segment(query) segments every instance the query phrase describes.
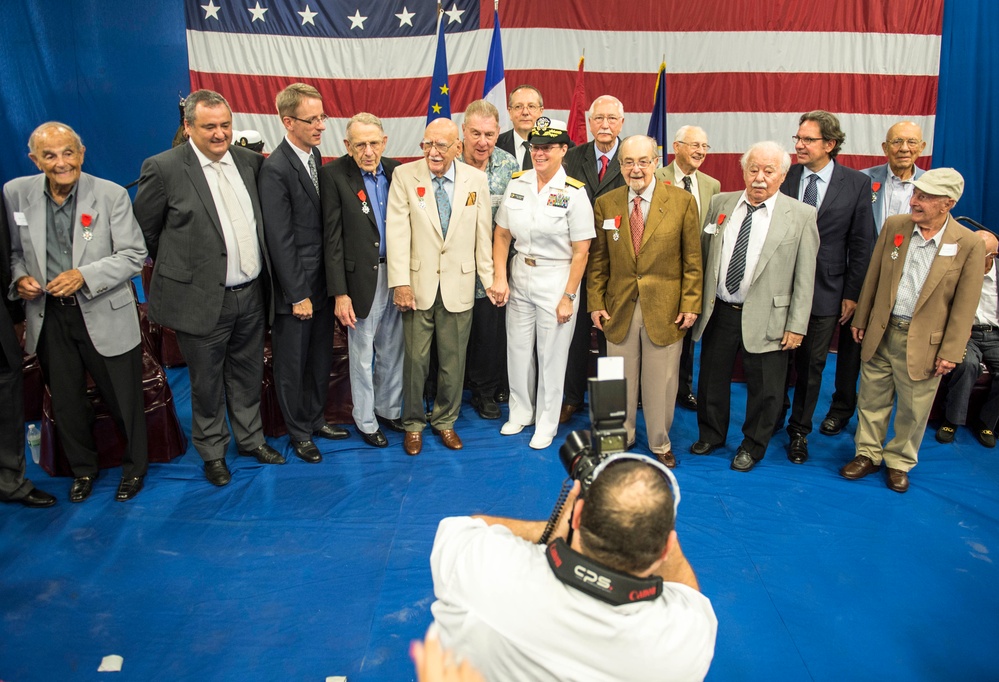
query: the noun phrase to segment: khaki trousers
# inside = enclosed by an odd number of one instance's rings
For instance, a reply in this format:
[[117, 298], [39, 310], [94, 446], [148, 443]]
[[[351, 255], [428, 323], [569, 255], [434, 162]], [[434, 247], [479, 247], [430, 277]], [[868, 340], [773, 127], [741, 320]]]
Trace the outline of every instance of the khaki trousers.
[[[890, 323], [875, 354], [870, 361], [862, 364], [858, 402], [858, 426], [855, 439], [857, 455], [867, 457], [879, 466], [883, 462], [890, 468], [909, 472], [918, 462], [918, 453], [940, 378], [936, 377], [919, 381], [910, 380], [906, 364], [907, 331]], [[894, 438], [884, 446], [893, 405], [897, 396], [897, 410], [894, 422]]]
[[640, 301], [637, 301], [627, 335], [621, 344], [607, 343], [608, 356], [624, 358], [624, 374], [627, 379], [627, 413], [625, 423], [629, 443], [636, 439], [635, 433], [640, 382], [643, 409], [648, 437], [648, 446], [653, 453], [664, 454], [672, 449], [669, 432], [673, 422], [682, 345], [681, 341], [663, 347], [652, 342], [646, 330]]

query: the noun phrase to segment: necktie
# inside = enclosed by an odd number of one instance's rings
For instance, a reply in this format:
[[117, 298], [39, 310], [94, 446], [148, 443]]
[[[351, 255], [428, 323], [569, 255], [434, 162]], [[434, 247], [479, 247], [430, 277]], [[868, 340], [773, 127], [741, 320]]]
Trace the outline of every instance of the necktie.
[[690, 176], [684, 176], [682, 181], [684, 188], [688, 193], [692, 193], [692, 182]]
[[741, 286], [745, 272], [746, 258], [752, 225], [752, 214], [764, 205], [754, 206], [747, 205], [746, 215], [741, 225], [735, 246], [728, 267], [725, 284], [727, 291], [734, 296]]
[[634, 206], [629, 219], [634, 252], [637, 258], [640, 249], [644, 228], [644, 218], [641, 209], [641, 196], [637, 196], [633, 199]]
[[522, 144], [525, 151], [524, 157], [522, 165], [522, 170], [529, 170], [533, 169], [533, 161], [531, 157], [530, 150], [530, 146], [529, 142], [525, 141]]
[[442, 235], [446, 238], [451, 211], [451, 205], [444, 187], [445, 178], [441, 177], [434, 178], [435, 188], [434, 192], [438, 210], [442, 231]]
[[602, 181], [605, 175], [607, 168], [609, 164], [609, 159], [606, 155], [602, 155], [599, 160], [600, 166], [598, 173], [598, 181]]
[[259, 269], [259, 259], [255, 242], [256, 236], [247, 220], [234, 189], [225, 174], [219, 162], [212, 162], [212, 167], [217, 172], [219, 189], [225, 209], [236, 237], [240, 271], [248, 277]]
[[818, 199], [817, 192], [817, 183], [818, 177], [816, 174], [812, 174], [809, 178], [803, 196], [803, 202], [817, 208]]
[[318, 195], [319, 192], [319, 187], [317, 171], [315, 161], [315, 157], [310, 152], [308, 163], [308, 167], [311, 179], [314, 186]]

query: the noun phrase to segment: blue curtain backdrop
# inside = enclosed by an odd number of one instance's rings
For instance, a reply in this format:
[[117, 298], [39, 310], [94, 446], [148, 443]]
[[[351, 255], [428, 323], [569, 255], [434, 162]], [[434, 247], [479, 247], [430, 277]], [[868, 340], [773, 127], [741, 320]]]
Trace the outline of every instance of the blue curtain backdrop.
[[[142, 159], [169, 146], [178, 121], [176, 107], [179, 92], [186, 93], [189, 87], [183, 4], [179, 2], [136, 2], [121, 0], [19, 0], [4, 2], [0, 34], [0, 128], [8, 147], [0, 157], [0, 183], [36, 170], [26, 156], [26, 140], [32, 129], [43, 120], [59, 119], [74, 123], [88, 146], [86, 170], [125, 185], [136, 178]], [[956, 166], [967, 179], [966, 194], [957, 209], [999, 232], [999, 211], [985, 189], [997, 187], [999, 147], [996, 137], [999, 97], [995, 83], [999, 49], [995, 29], [999, 24], [999, 3], [994, 0], [948, 0], [945, 5], [934, 157], [934, 165]]]

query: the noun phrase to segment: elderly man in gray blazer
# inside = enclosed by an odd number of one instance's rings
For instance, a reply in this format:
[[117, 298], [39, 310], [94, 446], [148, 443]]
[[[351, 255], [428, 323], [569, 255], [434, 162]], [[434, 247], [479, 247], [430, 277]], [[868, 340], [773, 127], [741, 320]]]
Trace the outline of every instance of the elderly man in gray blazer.
[[702, 254], [704, 265], [703, 310], [693, 329], [694, 341], [703, 340], [698, 388], [699, 439], [690, 447], [693, 454], [705, 455], [725, 444], [729, 424], [731, 375], [737, 352], [742, 349], [748, 396], [742, 440], [730, 468], [746, 472], [764, 457], [780, 407], [786, 378], [787, 359], [783, 352], [800, 346], [808, 324], [812, 301], [814, 275], [819, 241], [814, 208], [777, 192], [790, 166], [790, 155], [776, 142], [755, 143], [741, 158], [746, 191], [717, 194], [711, 201], [702, 234]]
[[81, 172], [85, 150], [79, 135], [66, 124], [51, 122], [38, 126], [29, 139], [30, 158], [44, 174], [18, 178], [6, 184], [3, 191], [11, 233], [11, 286], [6, 295], [26, 301], [26, 352], [37, 352], [51, 396], [54, 419], [74, 477], [69, 500], [80, 503], [90, 495], [99, 471], [97, 448], [92, 432], [95, 416], [86, 395], [89, 372], [127, 442], [116, 500], [131, 500], [142, 488], [147, 466], [147, 437], [141, 384], [142, 362], [138, 314], [129, 280], [139, 272], [147, 253], [124, 187]]

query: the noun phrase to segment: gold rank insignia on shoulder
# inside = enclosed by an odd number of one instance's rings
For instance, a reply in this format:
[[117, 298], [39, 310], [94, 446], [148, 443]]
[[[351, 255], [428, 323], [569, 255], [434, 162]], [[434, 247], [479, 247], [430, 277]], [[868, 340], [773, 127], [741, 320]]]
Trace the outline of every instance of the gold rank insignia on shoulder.
[[585, 183], [577, 179], [567, 176], [566, 180], [566, 184], [575, 188], [580, 189], [584, 187]]
[[526, 171], [524, 170], [520, 170], [511, 174], [511, 179], [515, 179], [518, 178], [523, 175]]

